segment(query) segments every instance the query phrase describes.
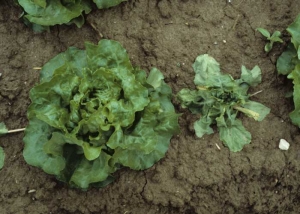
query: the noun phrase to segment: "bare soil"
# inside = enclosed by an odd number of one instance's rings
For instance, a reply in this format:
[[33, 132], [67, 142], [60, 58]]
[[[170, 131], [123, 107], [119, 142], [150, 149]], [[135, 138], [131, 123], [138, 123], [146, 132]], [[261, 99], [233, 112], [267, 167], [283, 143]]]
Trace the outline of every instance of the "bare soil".
[[[23, 133], [7, 135], [0, 138], [0, 146], [4, 147], [6, 154], [5, 166], [0, 172], [0, 213], [7, 214], [51, 214], [107, 214], [174, 214], [178, 213], [191, 214], [246, 214], [265, 213], [300, 214], [300, 133], [298, 128], [291, 124], [288, 114], [293, 108], [293, 101], [284, 97], [293, 87], [284, 77], [278, 77], [275, 66], [277, 58], [284, 48], [279, 44], [267, 55], [263, 50], [266, 41], [255, 29], [259, 27], [267, 28], [272, 32], [276, 30], [284, 31], [299, 13], [300, 2], [296, 0], [231, 0], [231, 4], [225, 0], [130, 0], [108, 10], [95, 10], [87, 16], [86, 24], [80, 29], [73, 26], [55, 26], [48, 32], [37, 34], [23, 24], [19, 17], [22, 11], [9, 0], [0, 0], [0, 97], [0, 121], [5, 122], [10, 129], [25, 127], [27, 123], [26, 112], [30, 101], [28, 95], [31, 88], [38, 82], [39, 72], [32, 68], [41, 66], [57, 54], [66, 50], [69, 46], [84, 47], [84, 41], [98, 42], [102, 38], [117, 40], [127, 49], [133, 64], [149, 71], [151, 67], [156, 67], [162, 71], [166, 78], [166, 82], [172, 87], [174, 94], [184, 87], [193, 88], [194, 73], [191, 66], [198, 55], [208, 53], [220, 62], [223, 71], [239, 78], [241, 65], [251, 68], [259, 64], [263, 74], [263, 82], [250, 92], [263, 91], [252, 98], [271, 108], [271, 112], [264, 121], [259, 123], [249, 118], [240, 116], [245, 126], [252, 134], [252, 143], [246, 146], [241, 152], [232, 153], [220, 142], [218, 133], [200, 138], [196, 138], [191, 125], [198, 118], [185, 109], [181, 109], [178, 103], [174, 98], [175, 109], [183, 115], [179, 119], [181, 133], [173, 138], [165, 158], [146, 171], [134, 171], [126, 168], [115, 174], [117, 180], [103, 189], [91, 189], [87, 191], [72, 189], [41, 170], [26, 164], [22, 156], [23, 144]], [[278, 143], [282, 137], [292, 144], [288, 151], [278, 150]]]

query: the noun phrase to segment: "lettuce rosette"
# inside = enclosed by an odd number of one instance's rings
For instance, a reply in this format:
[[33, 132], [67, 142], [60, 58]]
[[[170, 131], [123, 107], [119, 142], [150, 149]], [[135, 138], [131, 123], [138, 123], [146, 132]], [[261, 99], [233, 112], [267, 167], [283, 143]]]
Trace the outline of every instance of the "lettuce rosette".
[[41, 168], [47, 173], [54, 175], [60, 180], [68, 183], [73, 186], [85, 189], [91, 185], [96, 186], [103, 186], [112, 180], [111, 174], [122, 166], [137, 170], [147, 169], [163, 157], [168, 149], [171, 137], [178, 132], [178, 116], [171, 101], [171, 88], [165, 83], [162, 73], [154, 67], [147, 77], [146, 72], [136, 67], [132, 66], [126, 51], [118, 42], [109, 40], [101, 40], [97, 45], [87, 42], [85, 44], [86, 50], [81, 50], [71, 46], [67, 51], [56, 56], [43, 66], [40, 75], [40, 83], [30, 90], [31, 103], [28, 110], [29, 124], [26, 129], [24, 138], [25, 146], [23, 154], [26, 162], [31, 165]]

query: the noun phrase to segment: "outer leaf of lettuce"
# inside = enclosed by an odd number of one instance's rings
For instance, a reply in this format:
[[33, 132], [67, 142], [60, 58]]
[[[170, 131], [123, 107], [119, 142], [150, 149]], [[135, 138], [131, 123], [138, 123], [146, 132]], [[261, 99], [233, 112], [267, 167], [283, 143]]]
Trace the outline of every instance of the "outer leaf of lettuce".
[[[298, 15], [294, 22], [290, 25], [288, 26], [287, 30], [291, 35], [292, 36], [291, 41], [293, 44], [296, 50], [298, 50], [298, 49], [300, 45], [300, 31], [299, 33], [300, 25], [300, 15]], [[298, 54], [298, 59], [300, 59], [299, 55]]]
[[194, 127], [197, 137], [201, 138], [202, 136], [206, 134], [210, 134], [214, 133], [213, 129], [210, 126], [213, 122], [211, 118], [209, 117], [201, 117], [199, 121], [198, 119], [194, 124]]
[[121, 2], [128, 1], [126, 0], [93, 0], [93, 1], [97, 6], [100, 9], [109, 8], [117, 5], [121, 3]]
[[226, 122], [227, 124], [226, 126], [218, 124], [218, 128], [221, 141], [223, 141], [226, 146], [231, 150], [229, 151], [237, 152], [242, 150], [244, 146], [245, 145], [250, 143], [251, 141], [251, 135], [245, 128], [240, 120], [235, 120], [234, 123], [230, 123]]
[[287, 75], [292, 72], [296, 64], [300, 63], [300, 61], [297, 57], [297, 51], [293, 45], [291, 44], [289, 44], [286, 50], [281, 54], [276, 63], [276, 65], [278, 73], [283, 75]]
[[157, 69], [153, 69], [147, 79], [144, 71], [137, 68], [133, 68], [125, 49], [118, 42], [107, 40], [101, 40], [97, 46], [86, 42], [86, 51], [82, 51], [75, 48], [70, 48], [64, 53], [60, 54], [48, 62], [41, 71], [41, 83], [33, 88], [30, 92], [31, 104], [28, 110], [29, 125], [26, 129], [24, 140], [25, 144], [24, 157], [29, 164], [40, 167], [46, 172], [57, 176], [57, 178], [70, 184], [84, 189], [91, 185], [102, 186], [112, 181], [111, 174], [120, 166], [127, 166], [133, 169], [144, 169], [151, 166], [165, 155], [172, 135], [178, 131], [177, 115], [171, 102], [171, 89], [163, 80], [163, 75]]
[[66, 164], [64, 156], [55, 155], [55, 156], [45, 153], [44, 148], [45, 143], [49, 140], [54, 129], [46, 123], [40, 120], [36, 119], [31, 119], [28, 126], [25, 131], [25, 135], [24, 139], [25, 145], [23, 152], [24, 159], [31, 165], [39, 167], [43, 169], [46, 173], [51, 174], [59, 175], [62, 170], [64, 169]]
[[[91, 7], [89, 1], [82, 0], [78, 0], [65, 4], [60, 0], [52, 0], [47, 2], [49, 3], [45, 6], [45, 1], [40, 1], [34, 0], [36, 1], [26, 0], [18, 0], [19, 3], [23, 8], [26, 13], [25, 18], [32, 23], [43, 26], [52, 26], [58, 24], [63, 24], [72, 22], [73, 19], [80, 17], [84, 11], [87, 15], [91, 11]], [[76, 21], [74, 22], [79, 28], [84, 23]]]

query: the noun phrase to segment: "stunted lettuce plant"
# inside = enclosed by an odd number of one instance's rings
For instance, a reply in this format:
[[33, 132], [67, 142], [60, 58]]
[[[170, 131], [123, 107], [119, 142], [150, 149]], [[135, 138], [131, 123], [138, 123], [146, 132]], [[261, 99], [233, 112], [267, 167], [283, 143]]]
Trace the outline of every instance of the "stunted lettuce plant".
[[200, 119], [194, 123], [194, 127], [196, 134], [199, 138], [206, 134], [211, 134], [214, 132], [211, 126], [213, 124], [217, 125], [221, 140], [231, 151], [236, 152], [242, 150], [243, 146], [251, 142], [251, 134], [245, 129], [240, 120], [236, 118], [238, 113], [241, 112], [258, 121], [262, 121], [271, 110], [264, 105], [249, 99], [250, 97], [247, 93], [249, 87], [258, 85], [261, 81], [261, 69], [256, 65], [252, 70], [248, 70], [245, 66], [242, 66], [240, 79], [234, 80], [230, 74], [221, 74], [219, 63], [212, 57], [206, 54], [197, 57], [193, 66], [195, 73], [194, 82], [196, 86], [197, 90], [183, 89], [177, 94], [183, 108], [188, 108], [192, 113], [200, 115]]

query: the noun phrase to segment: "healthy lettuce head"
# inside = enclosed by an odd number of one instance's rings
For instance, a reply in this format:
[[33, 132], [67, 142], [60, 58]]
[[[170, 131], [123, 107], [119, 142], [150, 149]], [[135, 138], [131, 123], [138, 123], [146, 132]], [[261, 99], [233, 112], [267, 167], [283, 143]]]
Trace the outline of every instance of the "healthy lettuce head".
[[24, 20], [26, 24], [30, 26], [36, 31], [41, 31], [45, 30], [50, 26], [64, 24], [71, 24], [73, 23], [80, 27], [84, 24], [84, 18], [83, 14], [87, 14], [91, 12], [92, 6], [92, 1], [96, 4], [99, 9], [109, 8], [117, 5], [126, 0], [64, 0], [18, 0], [18, 2], [24, 10]]
[[178, 132], [178, 117], [170, 100], [172, 91], [168, 85], [164, 82], [162, 73], [154, 67], [147, 78], [145, 71], [132, 66], [125, 49], [116, 41], [106, 40], [101, 40], [97, 46], [88, 42], [85, 43], [86, 50], [82, 50], [72, 47], [52, 59], [41, 69], [40, 84], [31, 89], [30, 94], [31, 104], [28, 110], [29, 125], [26, 129], [24, 138], [25, 146], [23, 155], [28, 164], [42, 168], [47, 173], [56, 175], [58, 179], [80, 188], [88, 188], [90, 184], [102, 186], [108, 183], [111, 179], [110, 174], [116, 171], [121, 166], [126, 166], [138, 170], [149, 168], [164, 156], [168, 148], [172, 135]]

